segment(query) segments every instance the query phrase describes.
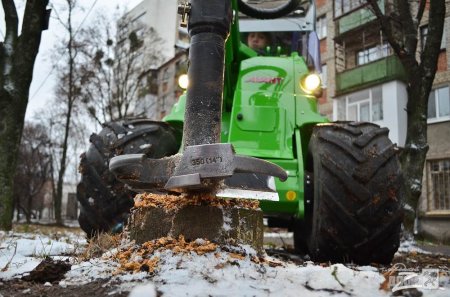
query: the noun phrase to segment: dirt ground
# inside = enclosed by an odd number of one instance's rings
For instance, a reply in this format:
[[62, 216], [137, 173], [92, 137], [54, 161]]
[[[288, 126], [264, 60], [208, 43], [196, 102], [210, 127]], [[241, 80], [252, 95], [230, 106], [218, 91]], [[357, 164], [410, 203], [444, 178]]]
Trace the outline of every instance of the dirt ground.
[[113, 286], [118, 284], [109, 283], [106, 281], [96, 281], [80, 286], [67, 286], [66, 288], [60, 287], [57, 283], [50, 286], [46, 286], [42, 284], [23, 281], [21, 280], [15, 280], [6, 282], [0, 283], [1, 288], [0, 293], [5, 297], [31, 297], [29, 296], [38, 297], [54, 297], [58, 296], [71, 297], [79, 297], [110, 296], [118, 296], [116, 297], [128, 296], [129, 292], [122, 292], [111, 295], [108, 294]]

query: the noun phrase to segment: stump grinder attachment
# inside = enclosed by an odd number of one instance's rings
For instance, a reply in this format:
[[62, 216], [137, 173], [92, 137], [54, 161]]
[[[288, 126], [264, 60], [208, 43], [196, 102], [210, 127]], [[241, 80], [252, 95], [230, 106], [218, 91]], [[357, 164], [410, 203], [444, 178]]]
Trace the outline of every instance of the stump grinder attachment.
[[[230, 0], [192, 0], [190, 4], [180, 6], [179, 11], [184, 19], [188, 18], [188, 29], [191, 40], [189, 55], [190, 65], [188, 74], [189, 80], [187, 95], [183, 136], [183, 153], [161, 159], [152, 159], [143, 154], [122, 155], [113, 158], [110, 163], [110, 169], [118, 179], [137, 190], [160, 190], [180, 192], [195, 191], [211, 192], [221, 197], [278, 200], [278, 195], [274, 189], [270, 189], [267, 182], [262, 182], [256, 189], [248, 185], [240, 185], [237, 173], [255, 173], [254, 177], [267, 181], [271, 180], [264, 177], [272, 176], [277, 177], [284, 182], [287, 178], [287, 172], [277, 165], [264, 160], [246, 156], [236, 155], [231, 144], [220, 143], [224, 73], [225, 42], [229, 34], [233, 14]], [[226, 179], [225, 183], [221, 182]]]

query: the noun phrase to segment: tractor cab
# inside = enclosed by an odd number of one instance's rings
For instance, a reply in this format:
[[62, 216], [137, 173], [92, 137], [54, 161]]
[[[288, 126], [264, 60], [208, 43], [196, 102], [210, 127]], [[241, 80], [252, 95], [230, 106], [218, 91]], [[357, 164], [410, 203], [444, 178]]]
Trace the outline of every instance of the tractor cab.
[[[315, 31], [315, 3], [307, 4], [301, 6], [288, 15], [277, 19], [260, 19], [252, 18], [242, 14], [239, 15], [239, 29], [241, 42], [245, 45], [251, 48], [259, 55], [264, 56], [289, 56], [296, 52], [300, 56], [304, 57], [311, 71], [321, 72], [319, 40]], [[261, 35], [265, 36], [267, 44], [263, 48], [253, 49], [250, 42], [253, 35]]]

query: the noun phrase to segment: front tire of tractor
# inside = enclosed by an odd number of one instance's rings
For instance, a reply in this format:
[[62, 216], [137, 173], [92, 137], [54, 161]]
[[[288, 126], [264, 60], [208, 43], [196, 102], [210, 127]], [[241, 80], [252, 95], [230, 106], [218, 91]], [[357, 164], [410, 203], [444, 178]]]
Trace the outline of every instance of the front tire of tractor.
[[143, 153], [152, 158], [160, 158], [178, 153], [179, 143], [176, 138], [174, 129], [166, 123], [140, 119], [105, 123], [103, 128], [99, 134], [92, 134], [90, 138], [91, 144], [87, 152], [81, 155], [79, 170], [82, 176], [77, 188], [77, 198], [81, 205], [80, 214], [78, 219], [81, 229], [86, 232], [89, 238], [100, 232], [107, 232], [126, 222], [130, 208], [134, 205], [132, 197], [136, 194], [119, 181], [115, 177], [109, 170], [109, 160], [115, 156], [125, 154], [136, 154]]
[[403, 209], [401, 188], [402, 178], [399, 164], [396, 154], [396, 148], [388, 138], [389, 130], [370, 123], [335, 123], [315, 126], [309, 145], [313, 168], [313, 193], [310, 217], [310, 234], [307, 242], [310, 255], [315, 261], [352, 262], [360, 264], [381, 263], [385, 264], [390, 263], [399, 246]]

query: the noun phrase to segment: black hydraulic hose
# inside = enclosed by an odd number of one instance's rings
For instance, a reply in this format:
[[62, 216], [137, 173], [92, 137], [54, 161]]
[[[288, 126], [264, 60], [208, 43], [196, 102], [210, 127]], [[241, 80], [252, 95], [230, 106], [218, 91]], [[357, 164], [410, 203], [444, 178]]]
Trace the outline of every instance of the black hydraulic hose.
[[301, 0], [291, 0], [283, 5], [273, 8], [257, 8], [247, 4], [242, 0], [238, 0], [238, 5], [239, 11], [250, 17], [260, 19], [273, 19], [281, 17], [286, 15], [296, 10], [299, 6]]

